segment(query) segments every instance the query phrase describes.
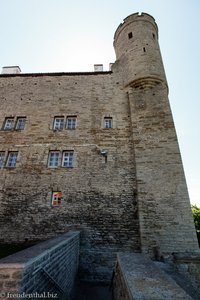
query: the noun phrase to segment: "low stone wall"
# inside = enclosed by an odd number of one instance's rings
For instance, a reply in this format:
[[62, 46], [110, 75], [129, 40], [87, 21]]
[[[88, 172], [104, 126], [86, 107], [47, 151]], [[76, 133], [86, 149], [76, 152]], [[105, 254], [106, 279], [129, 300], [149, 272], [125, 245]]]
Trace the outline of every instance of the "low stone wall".
[[63, 297], [67, 299], [73, 287], [75, 277], [78, 269], [79, 259], [79, 232], [70, 232], [53, 239], [46, 241], [22, 251], [4, 258], [0, 260], [0, 296], [1, 300], [10, 298], [15, 299], [21, 299], [25, 298], [34, 299], [39, 298], [60, 299]]
[[182, 254], [174, 253], [174, 261], [175, 265], [180, 273], [182, 273], [187, 276], [193, 280], [195, 285], [200, 289], [200, 253], [190, 253]]
[[192, 300], [192, 298], [169, 276], [163, 271], [156, 266], [149, 258], [142, 254], [138, 253], [119, 253], [117, 259], [117, 263], [116, 270], [113, 282], [113, 300], [142, 300], [140, 299], [157, 300], [171, 299], [182, 300]]

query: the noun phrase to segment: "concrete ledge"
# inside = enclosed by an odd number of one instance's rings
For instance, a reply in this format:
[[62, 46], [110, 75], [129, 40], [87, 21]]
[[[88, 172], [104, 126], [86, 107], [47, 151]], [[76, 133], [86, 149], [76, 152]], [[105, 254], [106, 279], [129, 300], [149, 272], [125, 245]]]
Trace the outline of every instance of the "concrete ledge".
[[190, 300], [192, 299], [181, 287], [177, 285], [173, 279], [160, 269], [148, 258], [145, 255], [137, 253], [119, 253], [117, 257], [117, 262], [116, 273], [114, 279], [114, 300], [162, 300], [167, 299], [186, 300]]

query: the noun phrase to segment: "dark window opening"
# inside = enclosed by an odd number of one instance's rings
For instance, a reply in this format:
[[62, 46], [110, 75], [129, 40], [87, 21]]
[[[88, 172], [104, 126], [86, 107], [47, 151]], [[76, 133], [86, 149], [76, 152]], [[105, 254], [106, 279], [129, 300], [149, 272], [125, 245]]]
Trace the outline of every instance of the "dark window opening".
[[155, 34], [154, 33], [152, 34], [154, 39], [155, 39]]
[[132, 32], [131, 31], [128, 35], [128, 36], [130, 40], [133, 36]]
[[146, 48], [144, 47], [143, 46], [143, 51], [146, 52]]

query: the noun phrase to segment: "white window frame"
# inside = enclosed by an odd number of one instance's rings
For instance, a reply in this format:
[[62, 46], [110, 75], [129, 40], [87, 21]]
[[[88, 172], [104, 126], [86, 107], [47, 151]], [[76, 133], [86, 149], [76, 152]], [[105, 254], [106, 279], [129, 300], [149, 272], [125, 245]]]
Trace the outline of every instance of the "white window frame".
[[[54, 120], [53, 129], [56, 130], [63, 130], [65, 125], [65, 118], [62, 116], [59, 117], [59, 116], [55, 117], [54, 116]], [[62, 122], [62, 127], [61, 125]]]
[[70, 130], [76, 129], [77, 123], [77, 117], [75, 116], [67, 116], [67, 121], [66, 128], [68, 129], [72, 129]]
[[[51, 168], [58, 168], [59, 164], [60, 155], [60, 151], [49, 151], [48, 160], [48, 167]], [[56, 156], [54, 157], [53, 158], [52, 160], [52, 155], [53, 156]]]
[[1, 169], [4, 165], [5, 159], [5, 151], [0, 151], [0, 167]]
[[109, 129], [113, 128], [113, 121], [112, 117], [104, 117], [104, 127], [105, 129]]
[[[25, 129], [26, 117], [17, 117], [17, 119], [15, 129], [18, 130], [24, 130]], [[22, 123], [22, 127], [21, 125]]]
[[8, 154], [6, 162], [6, 167], [9, 168], [14, 168], [16, 167], [18, 152], [16, 151], [12, 151], [8, 152]]
[[62, 158], [62, 167], [67, 168], [73, 168], [74, 166], [74, 151], [72, 150], [65, 150], [67, 151], [63, 151]]
[[13, 116], [13, 118], [11, 117], [9, 118], [8, 116], [5, 120], [4, 126], [4, 130], [10, 130], [14, 129], [14, 127], [15, 121]]
[[55, 192], [56, 191], [52, 192], [51, 205], [53, 206], [57, 206], [61, 205], [62, 197], [62, 192], [59, 191]]

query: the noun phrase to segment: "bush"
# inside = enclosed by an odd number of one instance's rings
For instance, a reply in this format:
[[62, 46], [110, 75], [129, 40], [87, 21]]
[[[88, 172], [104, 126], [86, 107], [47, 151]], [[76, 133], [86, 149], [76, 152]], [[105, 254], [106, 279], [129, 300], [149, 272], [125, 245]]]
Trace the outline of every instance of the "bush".
[[194, 219], [195, 226], [197, 234], [198, 241], [199, 243], [199, 247], [200, 245], [200, 208], [195, 205], [192, 205], [192, 211]]

